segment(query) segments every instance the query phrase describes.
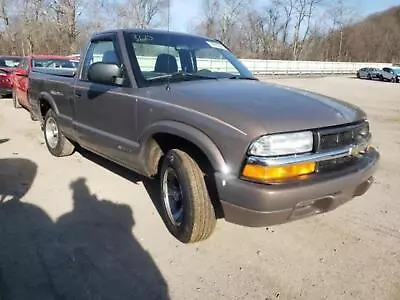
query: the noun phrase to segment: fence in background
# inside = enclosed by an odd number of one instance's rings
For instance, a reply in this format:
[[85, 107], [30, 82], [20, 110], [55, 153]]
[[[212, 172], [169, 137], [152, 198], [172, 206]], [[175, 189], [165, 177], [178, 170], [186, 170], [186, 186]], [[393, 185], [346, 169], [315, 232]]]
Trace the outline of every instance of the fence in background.
[[297, 75], [328, 74], [355, 74], [360, 68], [367, 67], [372, 67], [381, 68], [391, 66], [391, 64], [385, 63], [374, 63], [352, 62], [337, 62], [315, 61], [295, 61], [273, 60], [261, 60], [241, 59], [242, 63], [255, 74], [262, 75]]
[[[320, 74], [324, 75], [333, 74], [355, 74], [358, 69], [365, 67], [373, 67], [380, 68], [387, 67], [392, 65], [388, 63], [374, 63], [352, 62], [339, 62], [317, 61], [298, 61], [276, 60], [240, 59], [243, 64], [253, 73], [257, 75], [316, 75]], [[235, 71], [230, 64], [223, 60], [215, 59], [203, 59], [197, 59], [198, 69], [211, 69], [212, 71], [229, 72]], [[150, 71], [154, 70], [156, 59], [156, 57], [139, 56], [138, 61], [140, 66], [143, 71]], [[97, 60], [101, 60], [101, 56], [95, 59]], [[178, 63], [179, 66], [179, 57], [177, 57]]]

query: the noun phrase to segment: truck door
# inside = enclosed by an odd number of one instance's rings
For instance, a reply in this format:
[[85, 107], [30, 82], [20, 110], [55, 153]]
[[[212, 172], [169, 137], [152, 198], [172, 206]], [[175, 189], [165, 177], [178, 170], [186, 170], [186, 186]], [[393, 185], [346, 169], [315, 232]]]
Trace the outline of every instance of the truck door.
[[80, 71], [77, 77], [74, 88], [74, 125], [76, 137], [80, 144], [96, 153], [109, 158], [128, 167], [132, 167], [134, 154], [138, 149], [136, 129], [136, 101], [134, 97], [130, 96], [131, 88], [131, 84], [126, 76], [121, 83], [113, 85], [108, 85], [90, 82], [88, 78], [88, 70], [91, 64], [96, 62], [113, 63], [122, 66], [121, 52], [118, 46], [116, 35], [98, 37], [92, 41], [89, 46]]

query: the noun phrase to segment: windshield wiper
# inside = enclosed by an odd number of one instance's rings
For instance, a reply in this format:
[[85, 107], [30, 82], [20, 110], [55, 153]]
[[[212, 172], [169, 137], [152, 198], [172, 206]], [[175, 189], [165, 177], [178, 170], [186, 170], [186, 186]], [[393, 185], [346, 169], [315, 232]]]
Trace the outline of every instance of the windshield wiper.
[[253, 80], [258, 81], [258, 79], [254, 77], [246, 76], [238, 75], [234, 75], [227, 78], [230, 79], [236, 79], [249, 80]]
[[188, 78], [199, 79], [219, 79], [216, 77], [203, 75], [192, 73], [181, 71], [173, 73], [154, 77], [148, 79], [149, 81], [165, 79], [178, 79], [182, 78], [184, 79]]

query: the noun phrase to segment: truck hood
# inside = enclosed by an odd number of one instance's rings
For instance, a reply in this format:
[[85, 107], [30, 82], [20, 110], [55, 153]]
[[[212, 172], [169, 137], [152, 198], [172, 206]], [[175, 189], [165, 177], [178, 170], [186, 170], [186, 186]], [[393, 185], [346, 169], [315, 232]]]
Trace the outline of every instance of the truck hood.
[[221, 79], [217, 80], [190, 81], [181, 83], [171, 84], [170, 95], [170, 101], [177, 105], [193, 110], [219, 120], [232, 126], [249, 135], [258, 134], [258, 132], [273, 133], [325, 127], [351, 123], [365, 118], [365, 113], [357, 107], [342, 101], [306, 91], [258, 81]]

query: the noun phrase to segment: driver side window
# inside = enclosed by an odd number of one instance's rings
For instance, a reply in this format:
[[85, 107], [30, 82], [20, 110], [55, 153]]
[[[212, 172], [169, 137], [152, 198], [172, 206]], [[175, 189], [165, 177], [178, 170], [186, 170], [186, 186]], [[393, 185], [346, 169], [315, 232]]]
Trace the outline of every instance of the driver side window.
[[90, 66], [95, 63], [98, 62], [121, 65], [121, 61], [119, 58], [113, 41], [109, 40], [99, 41], [92, 42], [87, 52], [84, 63], [82, 69], [81, 76], [80, 80], [88, 81], [88, 71]]

